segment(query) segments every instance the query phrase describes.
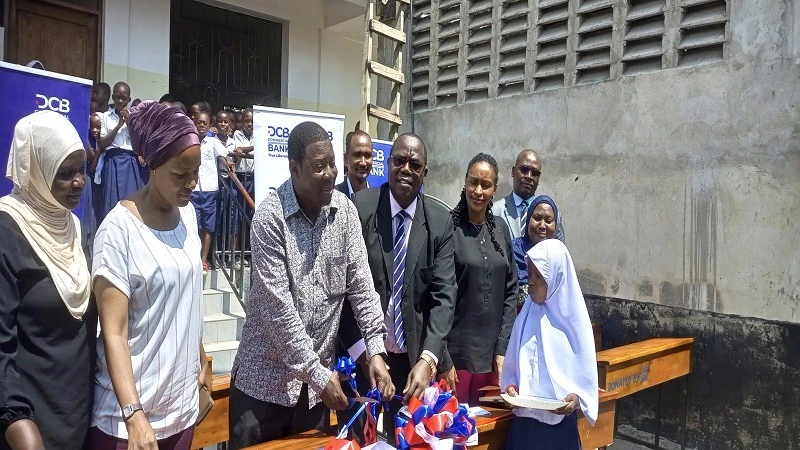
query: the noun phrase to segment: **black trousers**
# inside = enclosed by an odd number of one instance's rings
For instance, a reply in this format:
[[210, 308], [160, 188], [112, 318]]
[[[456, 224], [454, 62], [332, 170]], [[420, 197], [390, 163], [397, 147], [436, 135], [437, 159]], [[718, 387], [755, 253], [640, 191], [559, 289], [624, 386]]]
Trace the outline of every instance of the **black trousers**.
[[230, 391], [229, 431], [230, 431], [228, 449], [236, 450], [261, 443], [286, 437], [314, 429], [321, 429], [323, 418], [327, 410], [322, 402], [309, 409], [308, 385], [303, 384], [297, 404], [293, 407], [288, 407], [255, 399], [236, 389], [232, 380]]
[[[396, 395], [402, 396], [405, 387], [411, 370], [411, 366], [407, 353], [388, 353], [387, 364], [390, 368], [390, 377], [396, 389]], [[389, 406], [389, 412], [384, 411], [383, 429], [386, 433], [388, 443], [395, 446], [397, 445], [395, 435], [395, 416], [399, 410], [403, 407], [402, 400], [391, 400]]]
[[[364, 446], [364, 442], [363, 431], [366, 424], [366, 412], [362, 412], [349, 428], [348, 433], [349, 438], [357, 441], [360, 446]], [[347, 409], [340, 411], [336, 411], [338, 429], [329, 431], [335, 434], [347, 424], [360, 407], [361, 403], [355, 403]], [[355, 370], [358, 393], [364, 397], [371, 388], [368, 377], [363, 372], [358, 365]], [[341, 383], [343, 392], [347, 398], [353, 398], [357, 395], [346, 381]]]

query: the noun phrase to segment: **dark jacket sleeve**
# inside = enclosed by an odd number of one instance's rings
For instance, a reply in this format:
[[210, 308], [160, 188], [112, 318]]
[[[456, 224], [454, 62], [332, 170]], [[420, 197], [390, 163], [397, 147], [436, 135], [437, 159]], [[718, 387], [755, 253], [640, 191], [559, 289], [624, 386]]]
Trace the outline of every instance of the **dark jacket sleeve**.
[[517, 314], [518, 282], [517, 267], [513, 253], [510, 233], [505, 223], [501, 223], [499, 227], [502, 231], [506, 244], [504, 250], [508, 264], [508, 270], [506, 276], [506, 282], [504, 288], [504, 300], [503, 315], [500, 332], [495, 349], [495, 355], [505, 355], [511, 333]]
[[[12, 248], [10, 252], [4, 250], [0, 256], [0, 439], [2, 439], [9, 425], [18, 420], [34, 418], [34, 408], [32, 402], [23, 391], [16, 363], [16, 358], [18, 342], [17, 331], [17, 311], [21, 298], [19, 290], [17, 277], [9, 258], [15, 252]], [[8, 228], [0, 226], [0, 231], [4, 232], [5, 242], [11, 245], [19, 239], [25, 239], [20, 236], [7, 236]]]
[[346, 300], [343, 302], [339, 330], [338, 334], [340, 343], [345, 351], [351, 347], [363, 337], [355, 317], [350, 301]]
[[[429, 318], [422, 349], [427, 350], [436, 355], [444, 363], [445, 356], [446, 338], [453, 324], [455, 304], [457, 289], [455, 273], [453, 238], [454, 225], [448, 211], [435, 219], [443, 221], [440, 230], [440, 235], [435, 239], [434, 262], [429, 288], [430, 293]], [[452, 365], [452, 360], [448, 365], [440, 364], [440, 370], [449, 370]]]
[[559, 240], [566, 244], [566, 238], [563, 225], [563, 212], [559, 207], [559, 211], [554, 238]]

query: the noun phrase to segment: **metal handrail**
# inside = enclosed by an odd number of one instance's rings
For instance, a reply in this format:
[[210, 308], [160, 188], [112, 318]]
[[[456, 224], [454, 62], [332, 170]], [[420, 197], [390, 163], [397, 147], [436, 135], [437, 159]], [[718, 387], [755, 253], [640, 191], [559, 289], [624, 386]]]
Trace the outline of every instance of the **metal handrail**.
[[[251, 253], [247, 246], [251, 225], [251, 215], [255, 208], [255, 204], [242, 182], [233, 171], [229, 169], [225, 172], [221, 172], [219, 179], [220, 210], [218, 214], [222, 225], [220, 234], [216, 238], [216, 248], [213, 254], [215, 266], [220, 269], [222, 273], [229, 283], [238, 301], [244, 305], [250, 278], [246, 262]], [[237, 249], [236, 240], [239, 244]]]

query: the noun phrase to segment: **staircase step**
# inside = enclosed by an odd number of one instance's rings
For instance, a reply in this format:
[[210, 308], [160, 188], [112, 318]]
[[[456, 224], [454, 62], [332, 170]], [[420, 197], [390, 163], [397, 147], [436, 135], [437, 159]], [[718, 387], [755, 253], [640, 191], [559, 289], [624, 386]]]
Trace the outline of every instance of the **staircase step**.
[[211, 270], [203, 276], [203, 289], [225, 289], [230, 288], [230, 284], [225, 276], [219, 268], [215, 270]]
[[223, 313], [230, 314], [230, 313], [243, 314], [244, 310], [242, 305], [230, 287], [225, 288], [207, 289], [202, 291], [206, 315]]
[[204, 316], [203, 340], [204, 346], [221, 342], [238, 340], [241, 336], [241, 332], [244, 322], [244, 313], [217, 313]]
[[212, 368], [215, 375], [219, 374], [230, 373], [235, 356], [239, 345], [239, 341], [224, 341], [210, 344], [205, 344], [204, 347], [207, 355], [213, 357]]

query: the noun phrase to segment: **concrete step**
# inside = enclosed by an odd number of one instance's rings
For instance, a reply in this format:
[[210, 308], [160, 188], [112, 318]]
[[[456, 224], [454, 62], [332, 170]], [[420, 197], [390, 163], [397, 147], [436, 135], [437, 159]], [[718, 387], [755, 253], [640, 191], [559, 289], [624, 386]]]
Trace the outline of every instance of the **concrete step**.
[[242, 327], [244, 323], [244, 313], [223, 313], [207, 314], [204, 318], [203, 344], [207, 345], [225, 341], [236, 341], [240, 340]]
[[212, 367], [214, 375], [221, 374], [230, 373], [235, 356], [240, 342], [234, 339], [233, 341], [223, 341], [204, 345], [206, 354], [213, 357]]
[[227, 279], [224, 275], [221, 270], [217, 269], [215, 270], [211, 270], [203, 276], [203, 289], [230, 289], [230, 284]]
[[209, 315], [222, 313], [229, 314], [244, 314], [244, 310], [241, 304], [231, 288], [228, 286], [223, 288], [209, 288], [203, 290], [203, 298], [205, 309], [205, 315]]

